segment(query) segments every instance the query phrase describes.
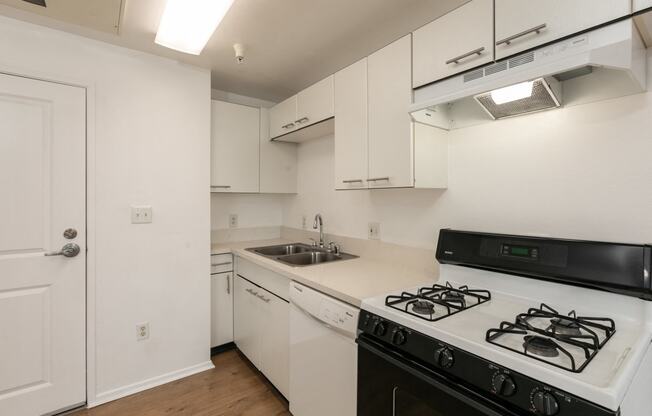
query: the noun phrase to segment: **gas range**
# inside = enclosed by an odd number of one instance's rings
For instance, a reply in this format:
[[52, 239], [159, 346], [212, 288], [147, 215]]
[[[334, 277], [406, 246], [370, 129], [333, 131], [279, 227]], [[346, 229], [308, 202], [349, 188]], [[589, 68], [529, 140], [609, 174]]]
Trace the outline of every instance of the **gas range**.
[[[437, 253], [441, 264], [439, 281], [364, 300], [359, 326], [359, 346], [391, 352], [446, 378], [462, 389], [481, 393], [477, 401], [487, 407], [487, 411], [461, 414], [566, 415], [606, 415], [639, 416], [646, 398], [634, 393], [633, 384], [650, 383], [646, 390], [652, 389], [652, 379], [641, 374], [652, 372], [652, 312], [649, 283], [649, 246], [624, 245], [484, 234], [442, 230]], [[601, 287], [585, 276], [604, 277], [594, 273], [596, 266], [603, 269], [623, 268], [628, 273], [640, 273], [641, 284], [611, 288], [603, 278]], [[546, 280], [541, 270], [552, 262], [557, 274]], [[583, 269], [577, 261], [578, 256], [598, 262]], [[501, 254], [515, 247], [526, 259]], [[611, 276], [620, 283], [628, 280], [621, 274]], [[433, 415], [445, 410], [433, 404]], [[362, 416], [366, 416], [364, 396], [362, 400]], [[607, 247], [615, 250], [614, 256], [609, 257]], [[363, 397], [365, 389], [362, 376], [360, 387]], [[588, 254], [597, 249], [598, 258]], [[463, 402], [469, 403], [473, 399], [467, 396]], [[359, 369], [364, 368], [364, 354]]]

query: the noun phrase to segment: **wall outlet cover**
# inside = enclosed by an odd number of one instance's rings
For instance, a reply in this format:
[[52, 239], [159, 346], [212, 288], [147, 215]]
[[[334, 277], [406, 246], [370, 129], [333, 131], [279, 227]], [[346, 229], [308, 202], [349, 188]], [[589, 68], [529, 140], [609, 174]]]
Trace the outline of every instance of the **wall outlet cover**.
[[237, 228], [238, 226], [238, 215], [236, 214], [230, 214], [229, 217], [229, 228]]
[[370, 222], [368, 226], [368, 238], [374, 240], [379, 240], [380, 238], [380, 223], [376, 222]]
[[141, 205], [137, 206], [132, 204], [131, 209], [131, 224], [141, 224], [152, 223], [152, 207], [149, 205]]
[[137, 332], [136, 333], [136, 337], [137, 341], [141, 341], [145, 340], [149, 338], [149, 324], [147, 321], [146, 323], [138, 324], [136, 327]]

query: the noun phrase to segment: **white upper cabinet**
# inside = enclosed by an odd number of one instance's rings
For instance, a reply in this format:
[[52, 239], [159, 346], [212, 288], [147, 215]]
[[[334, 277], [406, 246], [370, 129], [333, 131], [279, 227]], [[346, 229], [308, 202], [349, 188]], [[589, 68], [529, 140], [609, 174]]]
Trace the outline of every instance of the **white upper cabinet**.
[[415, 88], [456, 74], [493, 61], [494, 53], [493, 0], [473, 0], [438, 19], [416, 30], [413, 34], [413, 84]]
[[370, 188], [414, 187], [413, 155], [413, 125], [408, 110], [412, 102], [412, 54], [411, 35], [407, 35], [373, 54], [368, 57], [368, 145], [369, 167], [367, 180]]
[[212, 104], [211, 149], [211, 192], [231, 192], [254, 193], [259, 192], [259, 150], [260, 128], [260, 110], [256, 108], [213, 100]]
[[270, 132], [271, 138], [277, 137], [293, 131], [297, 128], [295, 121], [297, 120], [297, 96], [295, 95], [276, 105], [270, 109], [269, 118]]
[[495, 25], [496, 59], [500, 59], [537, 46], [593, 27], [627, 15], [631, 13], [631, 0], [495, 0]]
[[[271, 108], [270, 113], [270, 134], [271, 138], [276, 138], [320, 122], [333, 117], [333, 108], [334, 104], [333, 89], [333, 76], [330, 76], [325, 79], [307, 88], [296, 95], [291, 97]], [[332, 132], [332, 126], [327, 128], [315, 129], [314, 134], [303, 132], [288, 138], [288, 141], [300, 141]]]
[[335, 189], [354, 189], [367, 187], [368, 164], [367, 160], [368, 154], [367, 94], [367, 60], [366, 58], [334, 74], [335, 106], [334, 110], [335, 118], [334, 134], [335, 160]]
[[329, 76], [323, 80], [313, 85], [298, 93], [297, 98], [297, 117], [295, 121], [297, 128], [299, 128], [322, 121], [333, 116], [333, 107], [334, 103], [333, 90], [333, 76]]
[[637, 12], [648, 8], [652, 8], [652, 0], [633, 0], [634, 12]]

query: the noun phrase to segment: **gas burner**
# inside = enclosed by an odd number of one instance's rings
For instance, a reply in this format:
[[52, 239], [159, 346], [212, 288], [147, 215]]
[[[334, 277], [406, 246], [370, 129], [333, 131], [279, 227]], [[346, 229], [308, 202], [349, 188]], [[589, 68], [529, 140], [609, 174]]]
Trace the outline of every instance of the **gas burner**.
[[523, 346], [526, 352], [532, 353], [532, 354], [544, 357], [555, 357], [559, 356], [558, 346], [553, 340], [539, 336], [528, 335], [524, 337], [524, 341]]
[[[502, 322], [498, 328], [487, 330], [486, 341], [493, 344], [544, 362], [562, 369], [577, 373], [582, 371], [614, 334], [616, 329], [614, 321], [608, 318], [586, 317], [578, 317], [574, 311], [565, 316], [544, 304], [537, 308], [530, 308], [527, 313], [518, 314], [514, 322]], [[519, 343], [516, 343], [513, 337], [523, 337], [522, 350]]]
[[553, 333], [561, 335], [572, 336], [582, 336], [582, 331], [579, 323], [574, 320], [565, 318], [554, 318], [550, 320], [551, 324], [549, 328]]
[[431, 302], [424, 300], [416, 300], [412, 305], [412, 311], [418, 314], [427, 315], [433, 315], [435, 312], [435, 305]]
[[489, 301], [491, 298], [490, 292], [485, 290], [472, 290], [465, 286], [454, 288], [448, 281], [445, 286], [437, 284], [432, 286], [419, 288], [415, 293], [404, 292], [399, 295], [391, 295], [386, 297], [385, 301], [385, 305], [411, 315], [428, 321], [433, 322], [480, 304]]

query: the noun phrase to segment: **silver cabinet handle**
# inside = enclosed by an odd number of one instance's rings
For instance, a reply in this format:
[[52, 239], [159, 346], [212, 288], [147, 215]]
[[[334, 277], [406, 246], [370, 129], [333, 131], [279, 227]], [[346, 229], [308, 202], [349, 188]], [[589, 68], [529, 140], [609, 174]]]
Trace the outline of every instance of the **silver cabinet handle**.
[[229, 185], [211, 185], [211, 188], [228, 189], [232, 187]]
[[447, 61], [446, 62], [447, 65], [453, 63], [458, 64], [460, 60], [461, 60], [470, 56], [475, 55], [477, 54], [478, 56], [482, 55], [482, 54], [485, 49], [486, 48], [482, 47], [466, 53], [451, 59]]
[[212, 267], [222, 266], [226, 265], [230, 265], [233, 263], [231, 262], [223, 262], [219, 263], [211, 264]]
[[62, 256], [70, 258], [75, 257], [81, 252], [80, 248], [77, 244], [73, 243], [68, 243], [63, 246], [61, 250], [53, 252], [48, 252], [43, 255], [48, 256]]
[[300, 119], [295, 121], [295, 123], [301, 124], [301, 123], [309, 121], [309, 118], [307, 117], [302, 117], [304, 118], [300, 118]]
[[246, 289], [246, 291], [252, 295], [257, 296], [258, 292], [251, 289]]
[[287, 129], [293, 127], [294, 127], [295, 124], [293, 123], [289, 123], [281, 127], [284, 129]]
[[545, 23], [526, 30], [496, 42], [496, 46], [499, 46], [503, 44], [510, 45], [512, 41], [519, 38], [531, 33], [536, 32], [537, 34], [541, 34], [539, 33], [548, 26]]
[[388, 177], [380, 177], [378, 178], [370, 178], [366, 180], [370, 182], [384, 181], [388, 181], [391, 179]]
[[230, 294], [231, 292], [231, 291], [230, 274], [226, 274], [227, 286], [227, 294]]
[[343, 180], [342, 182], [346, 184], [347, 183], [363, 183], [363, 180], [361, 179], [351, 179], [347, 180]]
[[266, 298], [262, 295], [256, 295], [259, 299], [263, 300], [265, 303], [269, 303], [271, 299], [267, 298]]

